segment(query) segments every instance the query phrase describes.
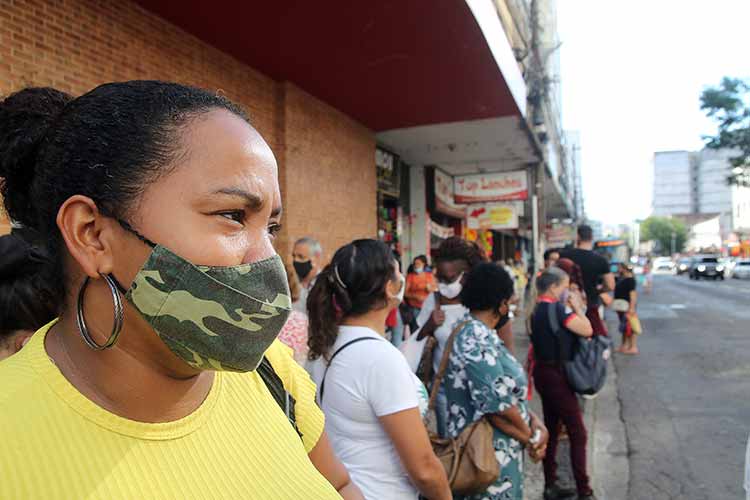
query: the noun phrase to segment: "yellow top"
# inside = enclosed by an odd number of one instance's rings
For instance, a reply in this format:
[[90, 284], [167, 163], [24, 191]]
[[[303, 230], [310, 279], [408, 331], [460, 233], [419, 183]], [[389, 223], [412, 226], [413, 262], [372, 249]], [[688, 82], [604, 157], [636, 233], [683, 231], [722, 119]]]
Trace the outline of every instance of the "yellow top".
[[83, 396], [68, 382], [46, 354], [44, 340], [53, 322], [39, 330], [19, 353], [0, 363], [0, 494], [2, 500], [21, 499], [329, 499], [341, 498], [323, 476], [319, 474], [307, 456], [322, 434], [325, 419], [315, 403], [315, 387], [304, 370], [294, 362], [289, 349], [275, 341], [266, 354], [287, 389], [297, 401], [296, 410], [298, 426], [303, 435], [302, 442], [257, 373], [217, 372], [212, 389], [200, 407], [187, 417], [171, 422], [153, 424], [129, 420], [108, 412]]

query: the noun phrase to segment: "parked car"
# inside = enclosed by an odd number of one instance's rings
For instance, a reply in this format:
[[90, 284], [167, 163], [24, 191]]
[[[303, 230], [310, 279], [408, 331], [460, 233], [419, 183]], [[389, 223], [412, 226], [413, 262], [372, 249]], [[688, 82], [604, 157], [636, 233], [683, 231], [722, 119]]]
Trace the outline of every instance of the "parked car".
[[660, 274], [669, 273], [673, 273], [675, 266], [675, 264], [671, 258], [667, 257], [659, 257], [654, 260], [653, 267], [653, 271]]
[[737, 279], [746, 279], [750, 278], [750, 260], [740, 260], [735, 263], [733, 270], [731, 274], [732, 278]]
[[690, 270], [690, 278], [696, 280], [703, 278], [710, 278], [714, 280], [719, 279], [724, 280], [725, 267], [719, 261], [717, 257], [709, 256], [700, 256], [694, 258]]
[[675, 271], [677, 275], [681, 275], [689, 272], [692, 264], [692, 259], [688, 258], [680, 258], [675, 267]]

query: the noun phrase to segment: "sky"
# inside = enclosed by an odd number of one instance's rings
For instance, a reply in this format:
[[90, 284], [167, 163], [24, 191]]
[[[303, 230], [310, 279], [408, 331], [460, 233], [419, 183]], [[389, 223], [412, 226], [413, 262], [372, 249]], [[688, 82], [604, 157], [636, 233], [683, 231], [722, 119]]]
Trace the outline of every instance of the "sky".
[[713, 133], [717, 127], [700, 110], [700, 93], [707, 86], [718, 85], [723, 76], [750, 78], [750, 32], [746, 29], [750, 16], [750, 0], [557, 0], [558, 29], [561, 42], [560, 53], [563, 126], [565, 130], [579, 130], [581, 134], [581, 158], [585, 210], [589, 218], [610, 224], [625, 223], [648, 216], [651, 210], [654, 152], [670, 150], [699, 150], [702, 146], [701, 135]]

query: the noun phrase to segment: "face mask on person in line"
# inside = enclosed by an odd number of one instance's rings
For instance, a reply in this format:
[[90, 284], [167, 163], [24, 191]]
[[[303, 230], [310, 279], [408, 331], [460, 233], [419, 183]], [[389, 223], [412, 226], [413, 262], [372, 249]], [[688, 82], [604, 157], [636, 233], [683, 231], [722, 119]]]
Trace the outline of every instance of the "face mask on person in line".
[[294, 261], [293, 266], [297, 275], [300, 280], [304, 280], [312, 271], [313, 266], [311, 260], [301, 261], [303, 262]]
[[198, 266], [180, 257], [165, 247], [154, 243], [139, 234], [126, 223], [119, 223], [153, 249], [127, 291], [115, 280], [120, 290], [173, 353], [195, 368], [244, 372], [255, 370], [261, 362], [264, 354], [279, 334], [291, 311], [291, 299], [284, 266], [278, 255], [257, 262], [233, 266]]
[[417, 274], [421, 274], [424, 270], [424, 268], [422, 267], [414, 267], [414, 272]]
[[500, 318], [496, 326], [496, 330], [498, 330], [504, 327], [510, 320], [510, 307], [508, 307], [505, 314], [501, 314]]
[[461, 293], [462, 289], [462, 285], [461, 280], [463, 276], [463, 273], [461, 273], [454, 282], [446, 284], [447, 283], [439, 283], [438, 286], [439, 291], [442, 296], [448, 299], [453, 299], [457, 297]]
[[395, 295], [389, 295], [390, 298], [393, 299], [397, 300], [400, 305], [404, 300], [405, 290], [406, 288], [405, 283], [405, 279], [403, 275], [401, 275], [399, 281], [400, 285], [400, 289], [398, 293]]

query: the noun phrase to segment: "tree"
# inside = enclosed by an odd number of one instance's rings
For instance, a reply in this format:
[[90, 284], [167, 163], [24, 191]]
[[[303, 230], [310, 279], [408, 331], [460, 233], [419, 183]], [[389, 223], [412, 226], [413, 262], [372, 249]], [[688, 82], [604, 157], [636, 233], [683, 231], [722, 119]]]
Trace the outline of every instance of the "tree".
[[659, 250], [662, 255], [671, 253], [674, 245], [674, 252], [681, 252], [684, 248], [687, 241], [688, 232], [684, 223], [678, 219], [652, 216], [645, 220], [641, 225], [641, 241], [653, 241], [658, 242]]
[[740, 79], [725, 77], [719, 86], [706, 88], [702, 93], [700, 98], [702, 110], [706, 112], [707, 116], [718, 122], [718, 133], [714, 136], [704, 136], [707, 148], [716, 149], [731, 149], [738, 153], [730, 159], [732, 167], [727, 179], [729, 183], [744, 186], [750, 186], [750, 84]]

